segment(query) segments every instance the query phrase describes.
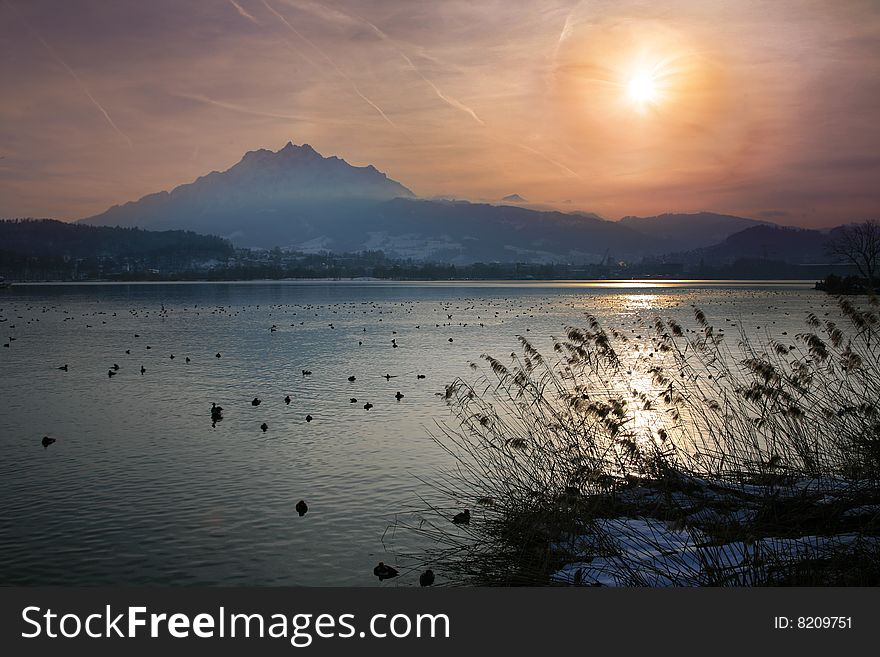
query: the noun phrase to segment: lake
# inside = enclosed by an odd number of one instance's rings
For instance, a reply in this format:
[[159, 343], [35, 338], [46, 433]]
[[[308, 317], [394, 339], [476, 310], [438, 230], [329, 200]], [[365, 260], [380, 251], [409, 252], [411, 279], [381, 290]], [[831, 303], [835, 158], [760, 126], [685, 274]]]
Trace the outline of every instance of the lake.
[[[419, 508], [433, 492], [427, 481], [452, 465], [451, 458], [430, 439], [437, 422], [451, 418], [441, 393], [455, 378], [471, 376], [470, 363], [485, 353], [504, 357], [518, 348], [517, 334], [524, 335], [550, 356], [552, 336], [563, 337], [566, 325], [583, 325], [585, 312], [631, 333], [658, 314], [692, 322], [691, 303], [701, 308], [716, 326], [762, 336], [792, 336], [803, 329], [806, 312], [833, 312], [834, 301], [807, 283], [793, 282], [414, 282], [343, 281], [230, 283], [17, 285], [0, 293], [0, 360], [0, 500], [0, 584], [45, 584], [379, 585], [371, 570], [379, 560], [399, 565], [403, 576], [382, 585], [417, 585], [418, 574], [404, 555], [424, 548], [414, 537], [391, 530], [397, 515]], [[210, 408], [213, 401], [224, 408], [224, 419], [212, 427]], [[300, 518], [293, 506], [306, 499], [310, 511]], [[58, 439], [44, 450], [43, 435]]]

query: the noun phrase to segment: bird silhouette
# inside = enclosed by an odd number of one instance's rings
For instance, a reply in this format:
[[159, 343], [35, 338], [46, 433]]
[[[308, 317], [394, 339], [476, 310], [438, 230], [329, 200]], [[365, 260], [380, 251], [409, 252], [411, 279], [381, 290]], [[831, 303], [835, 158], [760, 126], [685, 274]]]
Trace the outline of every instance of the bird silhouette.
[[191, 362], [190, 358], [186, 356], [185, 361], [187, 364]]
[[268, 430], [268, 426], [267, 423], [263, 422], [260, 427], [263, 432], [265, 432]]
[[391, 566], [389, 566], [380, 561], [373, 571], [374, 575], [381, 581], [395, 577], [400, 573], [397, 570]]
[[300, 500], [295, 506], [295, 509], [301, 518], [303, 516], [308, 512], [308, 505], [304, 500]]
[[64, 365], [59, 367], [56, 369], [61, 370], [67, 372], [68, 370], [68, 365], [66, 364]]
[[470, 520], [470, 512], [467, 508], [464, 511], [453, 516], [452, 521], [455, 524], [469, 524]]
[[259, 398], [255, 397], [251, 402], [252, 406], [257, 406], [261, 404], [261, 400]]
[[421, 587], [425, 587], [432, 586], [435, 581], [435, 576], [434, 572], [430, 569], [426, 569], [420, 576], [419, 581]]
[[140, 371], [141, 375], [143, 375], [146, 371], [146, 370], [144, 366], [141, 366]]
[[357, 399], [355, 398], [350, 398], [350, 403], [357, 403]]
[[108, 369], [108, 378], [116, 375], [116, 373], [114, 370], [110, 369], [109, 371]]
[[354, 382], [356, 379], [357, 378], [353, 375], [352, 375], [348, 377], [348, 381], [350, 382]]
[[41, 441], [42, 447], [46, 448], [50, 445], [56, 442], [56, 438], [51, 438], [47, 436], [44, 436]]
[[417, 374], [417, 379], [425, 379], [426, 377], [426, 375], [421, 374]]
[[397, 391], [397, 393], [395, 395], [396, 400], [399, 402], [405, 396], [399, 391]]
[[313, 419], [313, 418], [310, 414], [308, 415], [305, 418], [307, 422], [311, 422]]
[[291, 402], [291, 398], [288, 394], [284, 399], [285, 404], [289, 405]]
[[114, 363], [112, 367], [112, 369], [115, 371], [117, 371], [121, 368], [120, 367], [118, 364]]
[[304, 376], [308, 376], [312, 374], [313, 373], [309, 370], [302, 370], [302, 375]]
[[372, 404], [368, 402], [363, 405], [365, 410], [370, 410], [372, 407], [373, 409], [373, 404]]
[[221, 355], [220, 352], [217, 352], [215, 355], [215, 357], [219, 359], [220, 357], [221, 359]]

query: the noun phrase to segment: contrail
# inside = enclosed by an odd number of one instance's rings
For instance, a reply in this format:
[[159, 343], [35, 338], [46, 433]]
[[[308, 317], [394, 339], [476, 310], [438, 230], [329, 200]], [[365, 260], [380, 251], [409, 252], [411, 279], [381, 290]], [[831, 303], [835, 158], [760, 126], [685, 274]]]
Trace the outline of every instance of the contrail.
[[254, 16], [249, 13], [235, 0], [228, 0], [243, 18], [244, 17], [256, 24], [259, 25], [259, 21], [256, 20]]
[[572, 176], [580, 179], [580, 175], [565, 165], [551, 158], [545, 154], [524, 144], [517, 142], [508, 142], [510, 144], [534, 154], [566, 172]]
[[31, 33], [44, 47], [52, 58], [68, 72], [83, 93], [91, 102], [101, 112], [112, 129], [128, 143], [129, 148], [133, 148], [133, 144], [130, 138], [120, 130], [107, 111], [90, 92], [72, 68], [69, 67], [53, 49], [36, 31], [24, 17], [18, 11], [9, 0], [4, 1], [26, 26]]
[[408, 65], [434, 92], [441, 100], [450, 106], [469, 115], [480, 125], [485, 125], [474, 110], [458, 100], [443, 93], [436, 84], [427, 78], [404, 51], [383, 30], [367, 19], [347, 14], [339, 10], [314, 2], [304, 2], [287, 1], [302, 10], [307, 11], [327, 20], [332, 20], [337, 17], [348, 23], [358, 23], [368, 26], [381, 40], [390, 44]]
[[[203, 103], [229, 110], [238, 113], [298, 122], [315, 122], [315, 119], [305, 116], [268, 112], [253, 109], [223, 101], [219, 101], [204, 95], [184, 93], [177, 93], [176, 96], [185, 99]], [[322, 117], [321, 122], [328, 121]]]
[[474, 110], [454, 98], [446, 96], [433, 82], [423, 75], [408, 56], [402, 51], [398, 49], [398, 51], [401, 56], [418, 76], [427, 84], [428, 84], [439, 98], [450, 106], [463, 112], [469, 115], [477, 122], [481, 125], [485, 126], [485, 122], [481, 120]]
[[267, 9], [271, 12], [291, 30], [296, 35], [306, 43], [328, 62], [339, 75], [349, 83], [355, 93], [364, 101], [377, 111], [380, 116], [394, 128], [398, 130], [398, 127], [386, 114], [378, 105], [361, 92], [356, 83], [328, 56], [310, 40], [301, 33], [265, 0], [261, 0]]

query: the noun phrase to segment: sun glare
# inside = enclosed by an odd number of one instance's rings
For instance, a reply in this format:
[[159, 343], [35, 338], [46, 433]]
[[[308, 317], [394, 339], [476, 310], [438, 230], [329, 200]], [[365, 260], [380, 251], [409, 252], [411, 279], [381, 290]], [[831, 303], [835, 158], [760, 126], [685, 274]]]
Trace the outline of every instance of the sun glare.
[[645, 74], [640, 74], [631, 79], [628, 85], [628, 93], [631, 99], [640, 104], [650, 103], [656, 101], [657, 97], [657, 88], [655, 80], [652, 76]]

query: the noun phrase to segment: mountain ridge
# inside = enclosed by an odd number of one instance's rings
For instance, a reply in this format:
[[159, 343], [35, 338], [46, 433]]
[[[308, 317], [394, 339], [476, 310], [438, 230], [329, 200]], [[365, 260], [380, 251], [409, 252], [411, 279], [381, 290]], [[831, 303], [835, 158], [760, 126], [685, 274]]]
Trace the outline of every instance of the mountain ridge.
[[[711, 213], [634, 218], [613, 222], [587, 212], [571, 212], [518, 205], [418, 198], [409, 188], [370, 165], [358, 168], [335, 156], [325, 157], [308, 144], [298, 145], [289, 142], [277, 151], [261, 149], [246, 152], [238, 162], [224, 171], [214, 171], [167, 191], [150, 194], [79, 221], [87, 224], [133, 226], [155, 230], [180, 229], [219, 235], [240, 246], [265, 248], [280, 247], [309, 252], [324, 250], [347, 252], [380, 249], [397, 258], [440, 259], [454, 263], [482, 261], [518, 261], [549, 262], [575, 260], [587, 262], [635, 258], [708, 246], [746, 226], [767, 222]], [[709, 228], [701, 230], [698, 223], [708, 216]]]

